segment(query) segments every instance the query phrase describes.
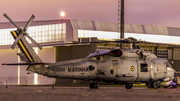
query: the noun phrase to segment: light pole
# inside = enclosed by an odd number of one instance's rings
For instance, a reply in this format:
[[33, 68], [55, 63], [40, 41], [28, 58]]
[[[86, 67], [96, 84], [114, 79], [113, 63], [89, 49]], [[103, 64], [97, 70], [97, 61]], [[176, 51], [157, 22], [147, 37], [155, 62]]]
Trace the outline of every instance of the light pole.
[[[121, 11], [120, 9], [121, 13], [120, 16], [121, 14], [120, 20], [121, 18], [121, 22], [119, 23], [121, 23], [120, 27], [120, 31], [121, 35], [120, 33], [120, 39], [123, 39], [124, 37], [124, 0], [121, 0]], [[123, 43], [120, 43], [120, 49], [124, 49], [125, 48]]]

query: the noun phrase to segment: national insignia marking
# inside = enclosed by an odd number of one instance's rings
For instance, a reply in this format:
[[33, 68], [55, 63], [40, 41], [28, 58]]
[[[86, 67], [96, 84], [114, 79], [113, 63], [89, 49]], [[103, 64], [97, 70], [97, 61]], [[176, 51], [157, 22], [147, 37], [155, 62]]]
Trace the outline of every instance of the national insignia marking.
[[134, 71], [135, 68], [133, 67], [135, 66], [131, 66], [130, 70], [131, 68], [131, 71]]

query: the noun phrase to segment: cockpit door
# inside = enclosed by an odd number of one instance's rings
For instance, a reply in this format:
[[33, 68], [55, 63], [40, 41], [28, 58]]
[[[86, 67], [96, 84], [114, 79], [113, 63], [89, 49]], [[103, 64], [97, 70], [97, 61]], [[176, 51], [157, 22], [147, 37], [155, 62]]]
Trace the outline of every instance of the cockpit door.
[[120, 66], [119, 61], [112, 61], [113, 71], [114, 69], [114, 75], [117, 77], [120, 73]]
[[137, 63], [138, 61], [138, 66], [139, 70], [138, 71], [138, 75], [139, 75], [137, 79], [139, 81], [148, 81], [150, 77], [150, 68], [149, 61], [145, 60], [138, 60]]

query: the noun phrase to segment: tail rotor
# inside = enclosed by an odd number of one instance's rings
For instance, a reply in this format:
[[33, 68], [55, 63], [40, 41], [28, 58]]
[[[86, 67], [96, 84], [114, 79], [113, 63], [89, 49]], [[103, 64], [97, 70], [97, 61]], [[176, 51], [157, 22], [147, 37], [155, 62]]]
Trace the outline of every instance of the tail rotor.
[[25, 26], [26, 27], [22, 27], [22, 28], [16, 25], [14, 21], [6, 14], [4, 14], [4, 17], [8, 19], [17, 29], [18, 34], [19, 34], [15, 40], [12, 46], [10, 47], [13, 49], [14, 49], [16, 45], [22, 37], [26, 36], [26, 37], [30, 39], [33, 44], [40, 49], [42, 49], [42, 48], [35, 40], [31, 38], [27, 32], [26, 32], [28, 28], [31, 24], [33, 21], [35, 17], [33, 14], [31, 17]]

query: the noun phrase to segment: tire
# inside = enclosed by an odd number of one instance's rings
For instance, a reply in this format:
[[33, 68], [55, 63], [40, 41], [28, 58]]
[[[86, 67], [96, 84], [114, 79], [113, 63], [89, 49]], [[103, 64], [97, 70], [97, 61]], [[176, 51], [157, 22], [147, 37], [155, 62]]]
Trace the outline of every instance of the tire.
[[126, 83], [125, 86], [126, 89], [131, 89], [133, 85], [132, 83]]
[[93, 89], [93, 83], [90, 83], [89, 87], [91, 88], [89, 89]]
[[146, 83], [146, 85], [148, 88], [152, 88], [152, 84], [150, 83]]
[[98, 83], [96, 82], [94, 83], [90, 83], [89, 87], [91, 88], [89, 89], [98, 89]]
[[156, 89], [160, 87], [159, 85], [158, 87], [158, 83], [159, 82], [155, 81], [153, 83], [153, 88]]

